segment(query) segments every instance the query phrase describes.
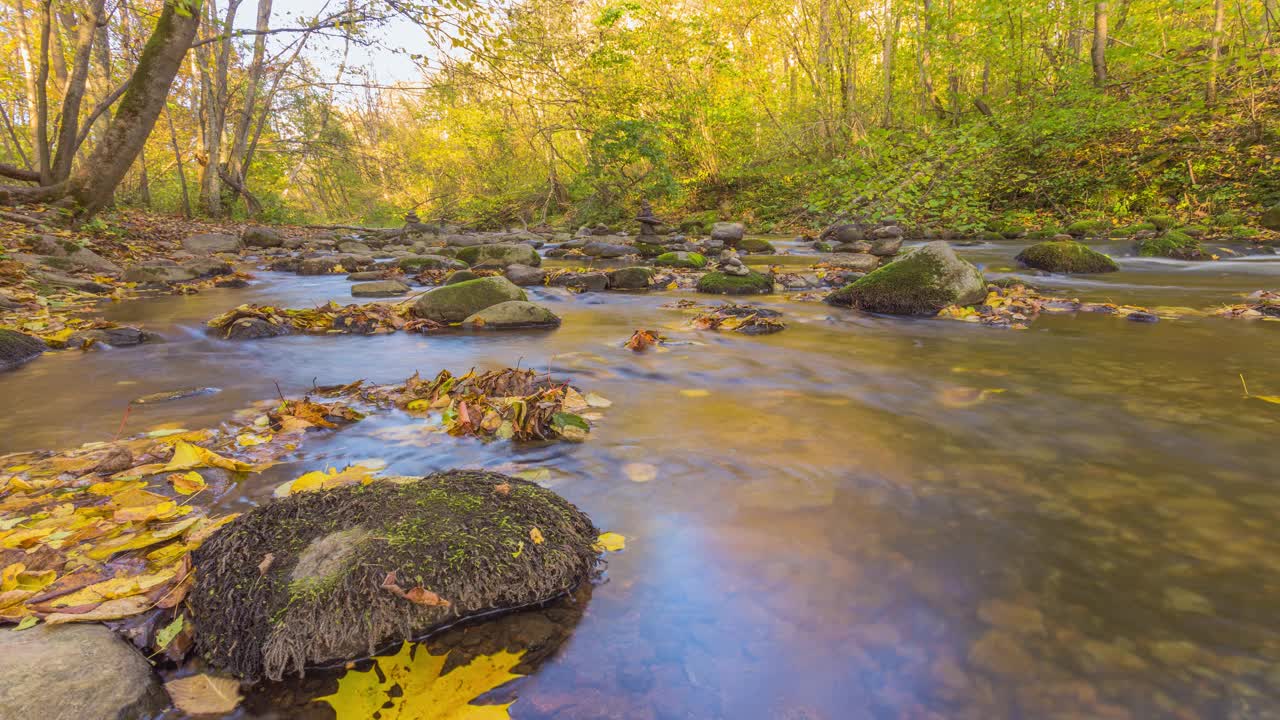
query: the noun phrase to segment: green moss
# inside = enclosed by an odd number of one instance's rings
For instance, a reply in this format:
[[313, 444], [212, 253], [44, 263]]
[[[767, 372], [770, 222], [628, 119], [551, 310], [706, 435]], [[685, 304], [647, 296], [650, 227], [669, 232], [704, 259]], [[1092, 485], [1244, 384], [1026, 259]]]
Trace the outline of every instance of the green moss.
[[440, 256], [426, 255], [413, 255], [400, 258], [396, 263], [400, 268], [411, 271], [417, 271], [427, 269], [452, 268], [456, 268], [460, 267], [460, 263], [452, 259]]
[[719, 219], [719, 215], [717, 211], [713, 210], [708, 210], [686, 216], [679, 224], [680, 231], [685, 234], [704, 234], [709, 233], [711, 228]]
[[739, 242], [739, 247], [743, 252], [755, 254], [774, 254], [776, 251], [775, 247], [768, 241], [758, 238], [752, 238], [748, 237]]
[[1113, 230], [1111, 234], [1116, 237], [1131, 237], [1141, 232], [1152, 232], [1157, 230], [1156, 226], [1152, 223], [1148, 222], [1140, 222]]
[[541, 257], [533, 247], [528, 245], [500, 243], [496, 244], [464, 247], [457, 250], [456, 258], [471, 265], [487, 260], [497, 260], [505, 264], [522, 264], [534, 267], [541, 266]]
[[773, 291], [773, 282], [772, 277], [752, 271], [747, 276], [735, 276], [720, 272], [714, 272], [708, 273], [700, 278], [696, 288], [698, 292], [729, 295], [767, 294]]
[[851, 307], [867, 311], [903, 315], [931, 315], [950, 304], [975, 302], [985, 294], [986, 285], [978, 269], [959, 259], [945, 242], [935, 242], [924, 246], [887, 265], [882, 266], [853, 282], [829, 294], [824, 300], [828, 304]]
[[658, 244], [638, 241], [634, 244], [634, 248], [639, 256], [648, 258], [661, 256], [667, 252], [664, 246]]
[[1138, 245], [1138, 255], [1146, 257], [1164, 257], [1189, 260], [1201, 259], [1205, 256], [1203, 250], [1198, 240], [1190, 236], [1175, 230], [1171, 230], [1159, 236], [1141, 241]]
[[1107, 221], [1099, 219], [1091, 219], [1087, 220], [1080, 220], [1072, 223], [1067, 227], [1066, 232], [1071, 235], [1076, 236], [1081, 236], [1096, 237], [1105, 235], [1109, 231], [1110, 225]]
[[667, 252], [655, 258], [654, 264], [660, 266], [699, 269], [705, 267], [706, 263], [706, 257], [696, 252], [691, 252], [685, 253], [683, 258], [679, 252]]
[[414, 305], [414, 314], [419, 317], [445, 323], [461, 322], [472, 314], [498, 303], [514, 300], [527, 301], [528, 297], [525, 292], [503, 277], [485, 277], [443, 286], [421, 295]]
[[834, 251], [835, 246], [833, 243], [825, 241], [820, 241], [815, 243], [814, 244], [814, 249], [819, 252], [830, 252]]
[[1030, 267], [1057, 273], [1097, 273], [1118, 271], [1119, 267], [1112, 258], [1075, 241], [1047, 241], [1030, 246], [1016, 256], [1016, 260]]
[[1147, 218], [1148, 222], [1155, 226], [1155, 229], [1162, 231], [1172, 229], [1177, 223], [1177, 219], [1169, 215], [1152, 215]]
[[1208, 228], [1203, 225], [1197, 224], [1189, 224], [1176, 228], [1177, 231], [1193, 237], [1202, 237], [1208, 233]]
[[1257, 229], [1241, 225], [1236, 225], [1229, 230], [1230, 234], [1233, 238], [1242, 239], [1253, 239], [1259, 237], [1261, 233]]
[[1224, 228], [1233, 228], [1236, 226], [1242, 225], [1247, 222], [1247, 218], [1241, 214], [1233, 212], [1225, 212], [1217, 215], [1212, 218], [1212, 223], [1215, 227]]
[[46, 257], [41, 259], [42, 264], [63, 271], [73, 271], [77, 265], [68, 258], [56, 257]]

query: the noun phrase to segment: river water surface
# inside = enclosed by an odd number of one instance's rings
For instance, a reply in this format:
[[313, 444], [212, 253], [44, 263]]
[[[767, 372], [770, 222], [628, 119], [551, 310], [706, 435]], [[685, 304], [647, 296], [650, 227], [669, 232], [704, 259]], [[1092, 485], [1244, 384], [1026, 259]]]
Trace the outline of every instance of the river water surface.
[[[0, 379], [0, 451], [68, 447], [114, 436], [131, 398], [184, 386], [216, 386], [220, 393], [131, 409], [128, 431], [174, 422], [190, 428], [212, 425], [253, 401], [359, 379], [395, 383], [414, 373], [517, 365], [550, 369], [613, 401], [585, 443], [525, 446], [404, 433], [409, 417], [383, 414], [304, 445], [295, 462], [255, 476], [220, 504], [238, 510], [268, 498], [277, 483], [308, 470], [375, 457], [388, 461], [390, 473], [415, 475], [459, 466], [529, 471], [590, 514], [598, 526], [627, 536], [627, 550], [611, 555], [603, 581], [547, 615], [564, 626], [530, 675], [501, 690], [513, 718], [787, 718], [1280, 718], [1280, 405], [1243, 397], [1239, 374], [1256, 394], [1280, 395], [1280, 323], [1196, 317], [1142, 324], [1097, 314], [1043, 316], [1022, 332], [943, 320], [885, 318], [774, 295], [750, 300], [783, 311], [789, 329], [764, 338], [694, 331], [688, 313], [662, 306], [680, 298], [715, 299], [683, 292], [570, 294], [551, 288], [532, 292], [565, 321], [557, 331], [417, 335], [292, 337], [234, 344], [205, 335], [203, 321], [242, 302], [298, 307], [350, 298], [346, 279], [261, 273], [250, 288], [146, 299], [105, 308], [106, 317], [159, 332], [166, 342], [88, 354], [54, 353]], [[1132, 258], [1115, 246], [1123, 271], [1105, 276], [1034, 278], [1040, 288], [1086, 299], [1151, 306], [1211, 307], [1280, 284], [1280, 255], [1197, 264]], [[240, 717], [323, 717], [325, 708], [296, 687], [251, 698]], [[992, 276], [1013, 273], [1017, 242], [956, 248]], [[656, 352], [632, 353], [621, 345], [638, 328], [656, 329], [676, 342]]]

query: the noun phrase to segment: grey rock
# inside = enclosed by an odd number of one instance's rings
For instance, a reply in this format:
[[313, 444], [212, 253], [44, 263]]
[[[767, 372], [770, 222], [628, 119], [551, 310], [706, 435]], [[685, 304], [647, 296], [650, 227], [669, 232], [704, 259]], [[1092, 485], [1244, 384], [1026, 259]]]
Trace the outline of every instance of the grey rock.
[[904, 232], [901, 227], [894, 225], [887, 225], [873, 229], [869, 235], [874, 239], [900, 238], [904, 236]]
[[520, 264], [511, 264], [505, 270], [505, 277], [514, 284], [521, 287], [541, 285], [544, 283], [546, 273], [541, 269]]
[[182, 242], [183, 249], [193, 254], [202, 255], [217, 253], [237, 253], [241, 247], [241, 240], [233, 235], [218, 233], [205, 233], [186, 237]]
[[112, 291], [111, 287], [89, 279], [76, 277], [50, 270], [36, 273], [36, 278], [44, 284], [61, 287], [65, 287], [91, 293], [108, 293]]
[[986, 284], [980, 270], [958, 256], [946, 241], [934, 241], [920, 247], [891, 263], [875, 270], [860, 279], [833, 292], [823, 300], [829, 304], [851, 307], [871, 312], [911, 315], [932, 314], [950, 304], [968, 305], [986, 297]]
[[232, 340], [249, 340], [281, 336], [291, 334], [291, 330], [287, 327], [273, 324], [260, 318], [250, 318], [246, 317], [235, 321], [226, 332], [225, 337]]
[[463, 269], [454, 271], [447, 276], [444, 283], [446, 285], [450, 285], [471, 280], [478, 279], [480, 276], [470, 270]]
[[471, 247], [486, 244], [487, 240], [483, 237], [476, 235], [451, 234], [445, 237], [446, 245], [454, 247]]
[[622, 257], [632, 253], [633, 249], [629, 246], [620, 244], [597, 241], [587, 243], [582, 249], [583, 253], [591, 257], [608, 258], [613, 258]]
[[439, 255], [408, 255], [399, 259], [396, 264], [405, 271], [414, 272], [430, 269], [465, 269], [467, 264], [456, 259]]
[[123, 275], [124, 281], [145, 284], [166, 284], [190, 281], [196, 278], [195, 274], [171, 261], [151, 260], [126, 268]]
[[356, 297], [390, 297], [402, 295], [410, 291], [410, 287], [402, 282], [395, 280], [382, 280], [378, 281], [356, 283], [351, 286], [351, 296]]
[[181, 267], [191, 273], [196, 277], [208, 277], [227, 274], [234, 272], [234, 268], [228, 262], [214, 258], [199, 258], [182, 263]]
[[124, 347], [133, 346], [158, 339], [156, 334], [134, 327], [123, 326], [114, 328], [81, 330], [71, 335], [67, 344], [74, 346], [85, 346], [96, 343], [113, 347]]
[[[872, 244], [865, 241], [852, 242], [842, 243], [828, 248], [829, 251], [839, 253], [868, 254], [872, 248]], [[825, 243], [818, 243], [824, 245], [828, 245]]]
[[355, 282], [365, 282], [383, 280], [386, 276], [386, 272], [379, 270], [374, 270], [370, 271], [360, 271], [349, 274], [346, 279]]
[[606, 290], [609, 283], [608, 276], [601, 272], [585, 272], [583, 273], [569, 273], [558, 276], [551, 281], [551, 285], [569, 288], [579, 291], [591, 291], [596, 292]]
[[713, 225], [710, 235], [711, 239], [723, 241], [727, 247], [736, 247], [741, 241], [745, 234], [745, 227], [742, 223], [732, 222], [718, 222]]
[[357, 255], [373, 255], [373, 249], [367, 244], [363, 242], [349, 240], [338, 243], [338, 250], [343, 253]]
[[244, 246], [252, 248], [277, 248], [283, 245], [284, 239], [280, 233], [272, 228], [260, 226], [249, 226], [241, 233], [241, 240]]
[[52, 720], [137, 720], [154, 716], [169, 705], [168, 698], [146, 659], [135, 649], [103, 625], [78, 623], [53, 626], [41, 625], [25, 631], [0, 630], [0, 712], [7, 718], [48, 718]]
[[652, 269], [645, 267], [627, 267], [607, 272], [608, 288], [616, 290], [645, 290], [649, 288], [652, 281], [653, 273]]
[[491, 306], [469, 316], [463, 321], [463, 325], [486, 329], [507, 329], [553, 327], [559, 326], [561, 322], [560, 318], [544, 307], [525, 301], [508, 301]]
[[881, 257], [892, 256], [897, 254], [900, 250], [904, 239], [900, 236], [893, 236], [895, 237], [878, 238], [871, 246], [869, 250], [870, 254]]
[[304, 258], [297, 263], [296, 272], [301, 275], [318, 275], [331, 274], [337, 272], [348, 272], [357, 271], [373, 265], [373, 259], [367, 256], [345, 255], [325, 255], [309, 258]]
[[490, 264], [500, 268], [513, 264], [521, 264], [535, 267], [541, 265], [541, 258], [534, 248], [526, 244], [518, 244], [498, 243], [464, 248], [458, 251], [457, 258], [473, 266], [482, 265], [487, 262], [494, 261]]
[[880, 258], [866, 253], [836, 253], [825, 260], [830, 266], [862, 272], [870, 272], [879, 266]]

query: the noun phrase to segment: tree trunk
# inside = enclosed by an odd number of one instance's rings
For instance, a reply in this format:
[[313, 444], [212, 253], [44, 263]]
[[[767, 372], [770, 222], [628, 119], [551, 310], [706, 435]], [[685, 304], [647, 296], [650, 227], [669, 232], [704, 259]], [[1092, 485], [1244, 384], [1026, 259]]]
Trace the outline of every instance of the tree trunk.
[[1214, 0], [1214, 19], [1210, 45], [1210, 61], [1209, 74], [1205, 90], [1205, 98], [1206, 104], [1211, 106], [1217, 103], [1218, 88], [1217, 87], [1218, 69], [1221, 53], [1221, 42], [1225, 13], [1224, 0]]
[[79, 116], [89, 73], [94, 41], [97, 34], [97, 26], [102, 16], [105, 0], [90, 0], [77, 29], [76, 48], [72, 68], [69, 74], [62, 106], [57, 144], [52, 166], [53, 182], [60, 182], [69, 178], [77, 147], [76, 139], [79, 129]]
[[165, 103], [171, 85], [193, 40], [200, 21], [200, 0], [166, 0], [158, 21], [139, 59], [130, 83], [106, 132], [87, 160], [70, 179], [68, 191], [80, 204], [79, 214], [83, 217], [91, 216], [108, 203], [115, 189], [141, 151]]
[[[1107, 82], [1106, 51], [1108, 28], [1108, 0], [1097, 0], [1094, 5], [1094, 34], [1091, 53], [1094, 86], [1100, 89], [1105, 88]], [[1220, 4], [1222, 0], [1215, 0]]]
[[35, 149], [42, 186], [52, 184], [52, 170], [48, 132], [48, 85], [52, 15], [51, 10], [52, 0], [43, 0], [41, 10], [38, 67], [36, 78], [36, 100], [35, 117], [37, 145]]
[[[227, 164], [227, 174], [232, 177], [252, 215], [254, 206], [259, 204], [247, 190], [246, 178], [248, 173], [247, 154], [265, 61], [266, 33], [269, 29], [272, 10], [272, 0], [259, 0], [257, 14], [256, 29], [259, 33], [255, 39], [252, 59], [248, 71], [247, 87], [231, 150]], [[268, 106], [264, 111], [270, 111]]]
[[166, 111], [166, 116], [170, 133], [170, 138], [175, 158], [176, 168], [180, 183], [183, 217], [191, 218], [192, 212], [190, 198], [182, 154], [178, 141], [176, 130], [171, 113]]
[[883, 38], [882, 61], [884, 82], [883, 93], [883, 127], [890, 127], [893, 123], [893, 68], [896, 43], [896, 36], [899, 23], [899, 18], [894, 12], [891, 0], [886, 3], [886, 14]]
[[[240, 0], [229, 0], [220, 31], [220, 38], [216, 45], [216, 50], [205, 55], [204, 70], [207, 75], [205, 149], [207, 160], [201, 179], [201, 203], [203, 212], [216, 218], [223, 214], [221, 171], [222, 155], [222, 143], [228, 107], [228, 78], [233, 24]], [[210, 4], [209, 9], [211, 22], [215, 20], [216, 6]]]

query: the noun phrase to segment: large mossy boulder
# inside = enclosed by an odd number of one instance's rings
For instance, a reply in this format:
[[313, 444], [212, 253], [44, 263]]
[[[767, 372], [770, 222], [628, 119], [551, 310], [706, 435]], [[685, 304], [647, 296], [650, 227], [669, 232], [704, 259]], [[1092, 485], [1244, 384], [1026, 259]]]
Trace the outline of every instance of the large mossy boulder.
[[773, 280], [771, 276], [752, 271], [745, 275], [739, 276], [717, 271], [708, 273], [700, 278], [696, 287], [698, 292], [714, 294], [733, 295], [767, 294], [773, 291]]
[[463, 248], [457, 251], [457, 259], [469, 264], [474, 265], [485, 262], [504, 267], [513, 264], [518, 264], [535, 267], [541, 265], [541, 258], [537, 251], [531, 246], [526, 244], [519, 244], [497, 243], [498, 244], [478, 245]]
[[19, 332], [0, 328], [0, 372], [14, 369], [37, 357], [46, 350], [46, 345], [42, 340]]
[[934, 314], [942, 308], [952, 304], [967, 305], [983, 299], [986, 294], [986, 287], [981, 271], [958, 256], [946, 241], [936, 241], [924, 245], [896, 261], [881, 267], [852, 283], [833, 292], [823, 300], [829, 304], [850, 307], [870, 312], [906, 315]]
[[751, 254], [772, 254], [776, 253], [776, 249], [769, 241], [759, 238], [744, 238], [740, 240], [738, 247], [744, 252]]
[[390, 643], [419, 636], [466, 619], [544, 602], [569, 591], [593, 576], [597, 565], [596, 530], [588, 517], [556, 493], [524, 480], [483, 471], [449, 471], [414, 480], [380, 480], [367, 485], [295, 494], [254, 508], [215, 534], [193, 554], [197, 580], [187, 599], [199, 628], [197, 649], [210, 664], [241, 677], [277, 679], [314, 665], [369, 655]]
[[663, 253], [654, 259], [654, 265], [664, 267], [671, 267], [691, 269], [700, 269], [706, 266], [707, 259], [701, 253], [681, 251]]
[[410, 255], [399, 258], [396, 265], [409, 272], [418, 272], [423, 270], [444, 269], [466, 269], [466, 263], [447, 257], [439, 255], [429, 254], [425, 255]]
[[1264, 211], [1259, 218], [1259, 224], [1263, 227], [1270, 230], [1280, 231], [1280, 203], [1277, 204]]
[[649, 267], [634, 266], [614, 270], [607, 273], [607, 289], [620, 290], [647, 290], [652, 282], [654, 271]]
[[1105, 273], [1119, 270], [1119, 266], [1111, 257], [1096, 251], [1081, 243], [1073, 241], [1046, 241], [1029, 246], [1016, 256], [1016, 260], [1029, 267], [1056, 273]]
[[509, 301], [524, 301], [528, 299], [525, 292], [504, 277], [494, 276], [443, 286], [421, 295], [413, 306], [413, 313], [418, 317], [443, 323], [453, 323], [460, 322], [479, 311], [496, 304]]
[[1106, 220], [1098, 219], [1085, 219], [1071, 223], [1066, 229], [1066, 233], [1075, 237], [1098, 237], [1105, 236], [1108, 232], [1110, 228], [1110, 224]]
[[1185, 260], [1195, 260], [1204, 259], [1206, 255], [1199, 240], [1185, 233], [1175, 230], [1170, 230], [1158, 236], [1145, 239], [1139, 242], [1137, 246], [1138, 255], [1145, 257], [1161, 257]]

